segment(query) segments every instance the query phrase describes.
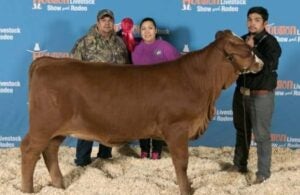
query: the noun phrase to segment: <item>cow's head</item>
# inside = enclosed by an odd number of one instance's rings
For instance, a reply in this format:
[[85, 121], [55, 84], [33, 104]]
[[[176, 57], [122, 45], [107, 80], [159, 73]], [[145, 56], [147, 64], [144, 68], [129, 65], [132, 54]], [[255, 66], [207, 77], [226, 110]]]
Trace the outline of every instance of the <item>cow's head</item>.
[[262, 60], [257, 57], [252, 51], [250, 47], [245, 43], [245, 41], [238, 36], [233, 33], [229, 30], [225, 30], [223, 31], [218, 31], [215, 36], [216, 40], [218, 41], [218, 40], [222, 42], [222, 48], [220, 48], [224, 53], [226, 57], [234, 67], [236, 69], [237, 73], [255, 73], [259, 72], [262, 68], [264, 64]]

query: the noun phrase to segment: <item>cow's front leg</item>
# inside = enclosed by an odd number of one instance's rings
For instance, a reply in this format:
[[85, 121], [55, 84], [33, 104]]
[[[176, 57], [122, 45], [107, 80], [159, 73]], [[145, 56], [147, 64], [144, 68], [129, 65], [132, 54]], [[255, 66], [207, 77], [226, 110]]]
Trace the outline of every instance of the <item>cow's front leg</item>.
[[177, 130], [177, 131], [173, 129], [166, 135], [165, 140], [167, 143], [172, 159], [176, 174], [177, 178], [177, 180], [180, 190], [181, 195], [187, 195], [191, 194], [191, 189], [189, 181], [187, 176], [188, 160], [188, 132], [181, 129], [182, 130]]

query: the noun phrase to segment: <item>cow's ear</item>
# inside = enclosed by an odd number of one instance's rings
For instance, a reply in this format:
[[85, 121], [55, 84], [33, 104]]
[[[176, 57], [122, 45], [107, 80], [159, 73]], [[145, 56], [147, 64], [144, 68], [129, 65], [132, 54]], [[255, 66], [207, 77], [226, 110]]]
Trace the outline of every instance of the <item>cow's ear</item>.
[[215, 35], [215, 39], [219, 39], [219, 38], [224, 36], [224, 31], [218, 31]]
[[233, 35], [232, 31], [228, 29], [226, 29], [225, 28], [224, 33], [228, 35]]
[[232, 36], [233, 35], [232, 31], [228, 29], [223, 30], [225, 31], [218, 31], [215, 35], [215, 39], [218, 39], [224, 36], [229, 36], [227, 35]]

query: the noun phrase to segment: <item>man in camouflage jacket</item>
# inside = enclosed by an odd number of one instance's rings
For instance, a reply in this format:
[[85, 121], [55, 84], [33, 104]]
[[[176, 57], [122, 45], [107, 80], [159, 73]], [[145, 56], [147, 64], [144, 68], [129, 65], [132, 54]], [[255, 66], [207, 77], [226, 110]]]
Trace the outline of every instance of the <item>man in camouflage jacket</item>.
[[[98, 12], [97, 17], [97, 23], [91, 27], [88, 33], [80, 39], [77, 42], [71, 52], [72, 56], [77, 59], [85, 61], [94, 62], [105, 62], [117, 64], [124, 64], [128, 63], [128, 53], [125, 45], [122, 38], [118, 37], [114, 31], [114, 15], [112, 11], [107, 9], [103, 9]], [[93, 143], [92, 141], [89, 141], [78, 139], [76, 151], [76, 155], [75, 164], [78, 166], [83, 166], [87, 165], [91, 163], [91, 155]], [[111, 148], [100, 144], [98, 153], [96, 157], [103, 158], [111, 158]]]

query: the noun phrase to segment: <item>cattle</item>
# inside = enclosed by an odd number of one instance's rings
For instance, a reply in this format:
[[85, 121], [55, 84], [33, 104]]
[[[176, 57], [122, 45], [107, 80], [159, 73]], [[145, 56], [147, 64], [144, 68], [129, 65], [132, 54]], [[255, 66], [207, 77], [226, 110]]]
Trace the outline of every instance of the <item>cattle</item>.
[[188, 140], [197, 138], [203, 134], [214, 114], [214, 105], [222, 90], [231, 85], [237, 78], [240, 73], [249, 71], [254, 73], [262, 70], [263, 62], [252, 53], [250, 47], [241, 39], [228, 30], [216, 32], [215, 40], [201, 50], [188, 53], [176, 60], [147, 66], [111, 66], [113, 64], [85, 62], [69, 58], [62, 59], [47, 57], [38, 58], [31, 64], [29, 72], [29, 131], [22, 141], [21, 146], [22, 191], [32, 193], [33, 189], [33, 175], [36, 163], [42, 154], [54, 187], [63, 188], [63, 177], [58, 164], [58, 154], [59, 146], [67, 135], [88, 140], [96, 140], [108, 146], [112, 146], [126, 142], [143, 138], [158, 138], [164, 140], [168, 146], [176, 174], [181, 195], [190, 194], [191, 190], [187, 175], [188, 159]]

